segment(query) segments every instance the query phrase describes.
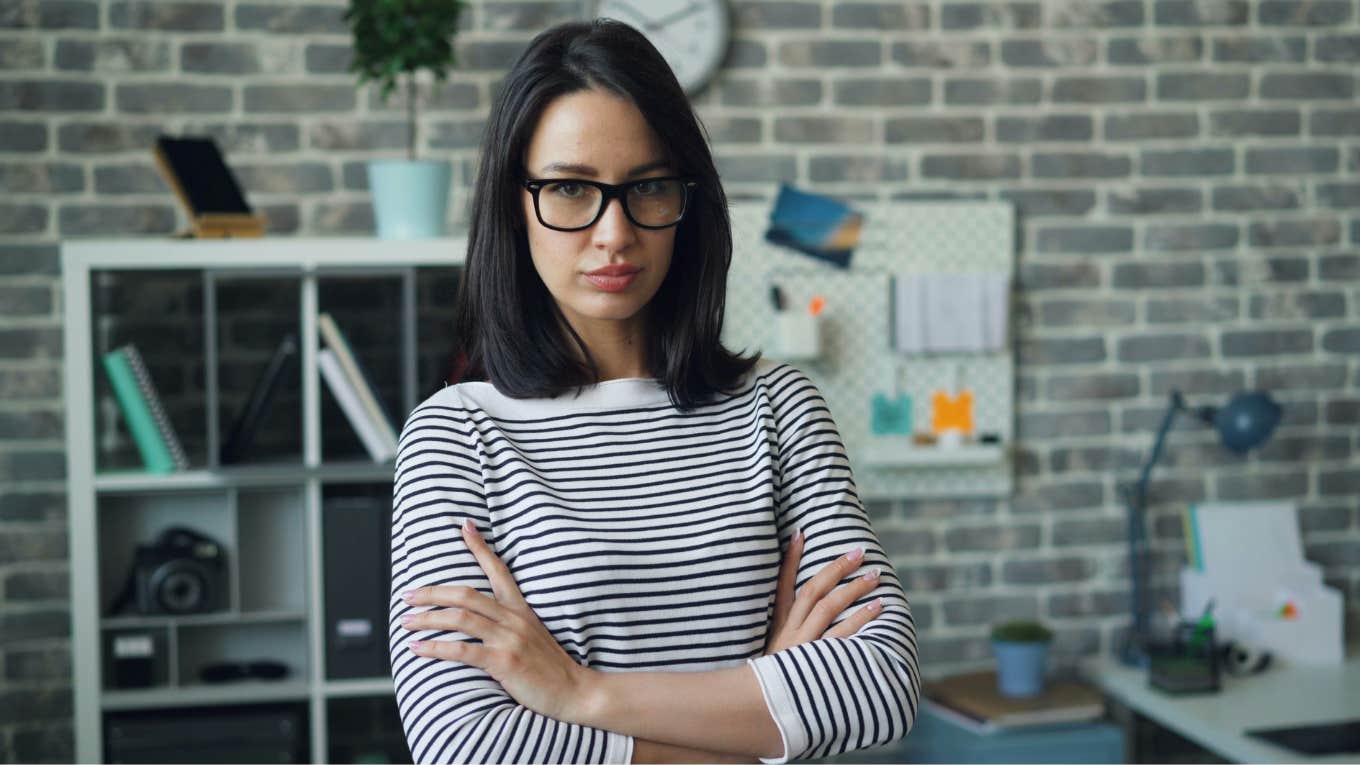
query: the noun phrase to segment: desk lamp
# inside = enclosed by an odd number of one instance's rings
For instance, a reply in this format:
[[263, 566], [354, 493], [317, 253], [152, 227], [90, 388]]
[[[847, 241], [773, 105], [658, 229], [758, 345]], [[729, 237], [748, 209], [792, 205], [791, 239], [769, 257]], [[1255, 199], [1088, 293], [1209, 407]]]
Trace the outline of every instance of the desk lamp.
[[1146, 648], [1149, 638], [1146, 523], [1145, 517], [1150, 474], [1161, 454], [1166, 436], [1178, 413], [1184, 411], [1217, 430], [1222, 445], [1236, 454], [1243, 454], [1267, 440], [1281, 419], [1282, 408], [1265, 392], [1240, 392], [1232, 396], [1225, 407], [1188, 407], [1179, 391], [1172, 390], [1150, 454], [1142, 466], [1140, 475], [1136, 483], [1122, 487], [1126, 505], [1131, 585], [1132, 631], [1124, 646], [1121, 657], [1124, 664], [1132, 666], [1145, 666], [1147, 662]]

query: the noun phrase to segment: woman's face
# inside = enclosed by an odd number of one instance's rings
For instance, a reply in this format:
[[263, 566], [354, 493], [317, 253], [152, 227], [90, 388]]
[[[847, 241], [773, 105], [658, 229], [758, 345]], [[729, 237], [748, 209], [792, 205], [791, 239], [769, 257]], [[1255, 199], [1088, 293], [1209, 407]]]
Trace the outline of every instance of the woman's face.
[[[536, 216], [531, 191], [522, 190], [523, 213], [533, 265], [567, 320], [582, 337], [608, 327], [607, 323], [624, 323], [626, 329], [644, 332], [646, 313], [644, 309], [659, 288], [671, 264], [676, 227], [654, 230], [635, 226], [624, 212], [621, 199], [610, 199], [601, 217], [590, 228], [567, 232], [546, 228]], [[675, 174], [660, 140], [631, 101], [601, 90], [587, 89], [558, 97], [543, 110], [524, 157], [525, 171], [531, 179], [582, 179], [616, 184]], [[581, 191], [568, 185], [540, 191], [545, 204], [549, 193], [575, 195]], [[635, 272], [624, 276], [595, 272], [613, 265], [613, 273]]]

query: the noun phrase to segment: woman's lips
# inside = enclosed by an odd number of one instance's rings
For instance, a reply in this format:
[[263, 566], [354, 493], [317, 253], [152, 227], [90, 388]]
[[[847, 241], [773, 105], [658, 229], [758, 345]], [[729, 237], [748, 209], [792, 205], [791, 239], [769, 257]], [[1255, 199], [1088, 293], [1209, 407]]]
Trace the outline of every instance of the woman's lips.
[[605, 273], [595, 273], [585, 274], [585, 278], [598, 289], [609, 292], [616, 292], [626, 289], [636, 278], [639, 272], [634, 271], [629, 273], [616, 275], [609, 275]]

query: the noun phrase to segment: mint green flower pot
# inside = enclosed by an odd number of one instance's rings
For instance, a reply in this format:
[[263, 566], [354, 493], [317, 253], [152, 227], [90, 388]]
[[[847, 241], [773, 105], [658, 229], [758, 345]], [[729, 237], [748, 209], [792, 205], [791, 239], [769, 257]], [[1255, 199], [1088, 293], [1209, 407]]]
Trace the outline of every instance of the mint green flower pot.
[[449, 197], [452, 167], [451, 162], [428, 160], [377, 160], [368, 162], [368, 175], [378, 237], [385, 239], [415, 239], [440, 237], [446, 234], [446, 213]]

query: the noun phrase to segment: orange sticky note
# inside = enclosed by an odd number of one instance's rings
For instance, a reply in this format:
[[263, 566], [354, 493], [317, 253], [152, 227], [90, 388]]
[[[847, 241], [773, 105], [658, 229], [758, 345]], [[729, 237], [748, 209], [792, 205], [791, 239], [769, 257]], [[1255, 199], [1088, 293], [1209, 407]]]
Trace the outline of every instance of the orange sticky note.
[[946, 391], [935, 391], [932, 397], [932, 432], [937, 435], [946, 430], [958, 430], [966, 434], [972, 434], [974, 430], [973, 405], [973, 393], [965, 389], [956, 397], [951, 397]]
[[809, 305], [809, 313], [815, 317], [822, 313], [826, 305], [826, 300], [821, 294], [813, 297]]

